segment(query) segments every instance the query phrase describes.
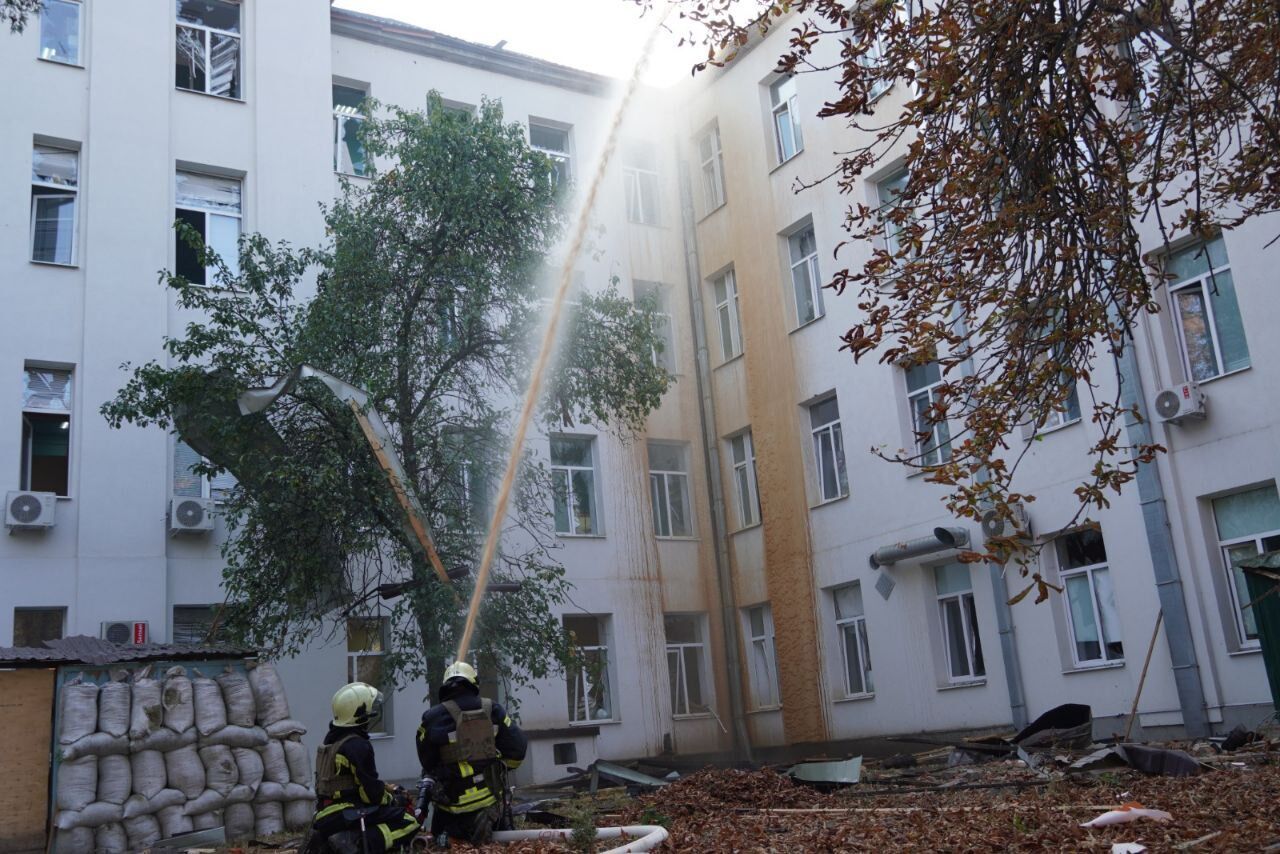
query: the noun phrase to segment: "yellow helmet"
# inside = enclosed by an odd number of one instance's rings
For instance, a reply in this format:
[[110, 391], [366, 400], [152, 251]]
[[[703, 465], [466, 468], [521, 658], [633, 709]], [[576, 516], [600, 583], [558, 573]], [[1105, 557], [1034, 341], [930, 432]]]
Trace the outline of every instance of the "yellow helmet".
[[462, 679], [469, 683], [474, 687], [478, 688], [478, 676], [476, 670], [468, 663], [464, 661], [458, 661], [446, 668], [442, 684], [447, 684], [454, 679]]
[[355, 727], [372, 725], [381, 717], [383, 702], [382, 693], [372, 686], [361, 682], [354, 682], [343, 686], [335, 694], [332, 700], [333, 719], [332, 724], [338, 727]]

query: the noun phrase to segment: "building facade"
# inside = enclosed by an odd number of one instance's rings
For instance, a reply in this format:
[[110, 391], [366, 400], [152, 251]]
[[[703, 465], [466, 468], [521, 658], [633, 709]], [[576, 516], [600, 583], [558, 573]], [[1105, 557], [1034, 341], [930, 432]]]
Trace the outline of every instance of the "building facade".
[[[519, 718], [534, 740], [522, 780], [551, 779], [600, 757], [703, 753], [887, 734], [1009, 725], [1065, 701], [1090, 703], [1102, 729], [1122, 727], [1159, 611], [1166, 615], [1139, 706], [1139, 726], [1152, 733], [1256, 722], [1269, 700], [1255, 630], [1232, 559], [1280, 545], [1280, 402], [1271, 335], [1280, 315], [1266, 269], [1276, 220], [1257, 219], [1200, 250], [1175, 242], [1164, 311], [1139, 330], [1133, 366], [1147, 411], [1158, 390], [1197, 381], [1209, 416], [1151, 426], [1166, 448], [1141, 492], [1134, 486], [1096, 517], [1101, 530], [1049, 533], [1070, 517], [1095, 430], [1077, 410], [1036, 431], [1018, 486], [1039, 496], [1029, 515], [1046, 576], [1067, 591], [1047, 603], [1010, 606], [1000, 573], [955, 561], [955, 550], [872, 569], [873, 551], [945, 527], [978, 528], [945, 515], [940, 488], [874, 457], [866, 449], [909, 447], [935, 377], [926, 366], [854, 365], [837, 351], [837, 336], [856, 321], [854, 301], [821, 289], [836, 267], [861, 264], [870, 249], [841, 243], [845, 199], [830, 182], [796, 194], [793, 181], [829, 172], [850, 131], [815, 117], [834, 83], [818, 75], [778, 78], [773, 34], [729, 64], [670, 91], [645, 93], [631, 114], [596, 210], [595, 246], [574, 267], [587, 288], [618, 279], [625, 290], [654, 294], [669, 318], [664, 362], [678, 379], [638, 441], [624, 441], [588, 426], [532, 440], [556, 475], [584, 486], [585, 500], [552, 509], [574, 600], [562, 618], [596, 667], [545, 681], [519, 698]], [[208, 533], [173, 535], [175, 498], [215, 499], [226, 485], [191, 477], [189, 451], [163, 430], [111, 430], [96, 411], [124, 382], [123, 364], [165, 359], [162, 342], [187, 322], [157, 278], [157, 270], [191, 268], [170, 227], [180, 217], [223, 251], [251, 231], [309, 246], [324, 240], [319, 207], [366, 166], [349, 132], [362, 98], [422, 109], [433, 88], [456, 110], [496, 97], [570, 181], [589, 177], [616, 105], [616, 86], [598, 76], [370, 16], [299, 2], [142, 2], [127, 18], [102, 0], [50, 0], [46, 14], [0, 53], [5, 79], [25, 81], [7, 91], [0, 180], [0, 369], [15, 397], [0, 409], [0, 485], [57, 498], [17, 508], [54, 524], [0, 538], [0, 644], [146, 624], [151, 641], [196, 639], [222, 597], [219, 522]], [[377, 672], [386, 622], [375, 614], [351, 624], [346, 638], [281, 663], [295, 714], [320, 736], [336, 686]], [[417, 775], [412, 742], [428, 687], [409, 684], [396, 691], [376, 750], [390, 778]], [[898, 177], [891, 157], [853, 193], [873, 205]], [[921, 451], [945, 455], [949, 437], [939, 425]], [[889, 88], [877, 109], [890, 109], [905, 93]]]

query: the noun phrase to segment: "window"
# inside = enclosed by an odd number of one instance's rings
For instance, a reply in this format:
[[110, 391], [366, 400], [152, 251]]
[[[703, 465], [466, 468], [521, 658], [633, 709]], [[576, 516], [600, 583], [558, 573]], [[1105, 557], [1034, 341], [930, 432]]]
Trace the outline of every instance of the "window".
[[790, 252], [791, 274], [795, 298], [797, 318], [797, 325], [803, 325], [823, 315], [824, 309], [821, 291], [822, 281], [819, 270], [814, 229], [811, 224], [788, 237]]
[[72, 375], [68, 370], [27, 367], [24, 373], [22, 413], [22, 434], [19, 489], [40, 492], [51, 492], [63, 497], [69, 494], [69, 452], [71, 443]]
[[241, 62], [240, 3], [236, 0], [176, 0], [177, 19], [176, 30], [176, 88], [237, 99], [242, 97]]
[[[882, 36], [877, 35], [870, 45], [868, 50], [857, 58], [858, 64], [872, 72], [877, 71], [883, 63], [884, 57], [884, 48]], [[892, 84], [891, 80], [881, 78], [874, 81], [868, 91], [868, 102], [873, 101], [890, 89]]]
[[33, 147], [31, 205], [31, 260], [39, 262], [70, 265], [75, 263], [75, 249], [77, 222], [78, 176], [78, 152], [38, 144]]
[[907, 171], [901, 171], [877, 183], [876, 187], [880, 214], [884, 229], [885, 247], [890, 256], [897, 257], [902, 248], [901, 238], [905, 223], [893, 222], [892, 214], [901, 206], [900, 197], [905, 190], [909, 177]]
[[72, 65], [81, 65], [80, 59], [82, 7], [80, 0], [44, 0], [40, 13], [40, 47], [39, 58]]
[[[241, 184], [239, 180], [198, 173], [178, 171], [176, 175], [175, 219], [186, 223], [198, 233], [208, 249], [216, 253], [234, 276], [238, 274], [238, 243], [241, 231]], [[193, 284], [214, 285], [217, 279], [217, 270], [213, 267], [201, 267], [198, 253], [178, 235], [176, 239], [175, 271]]]
[[629, 222], [647, 225], [657, 225], [659, 221], [659, 190], [656, 151], [652, 144], [633, 147], [628, 153], [628, 164], [623, 169], [627, 215]]
[[388, 645], [389, 619], [385, 617], [348, 617], [347, 622], [347, 682], [363, 682], [376, 688], [389, 698], [385, 703], [382, 717], [368, 730], [372, 734], [391, 734], [391, 710], [393, 705], [389, 700], [392, 685], [384, 677], [384, 661]]
[[172, 644], [200, 645], [227, 641], [228, 637], [220, 613], [221, 605], [174, 605], [173, 612]]
[[529, 138], [531, 147], [549, 157], [552, 162], [552, 183], [563, 188], [571, 180], [569, 130], [537, 123], [531, 120], [529, 127]]
[[819, 493], [822, 501], [830, 501], [848, 494], [848, 485], [837, 397], [833, 396], [808, 407]]
[[608, 617], [589, 615], [565, 615], [564, 624], [571, 648], [572, 662], [567, 669], [567, 697], [570, 723], [582, 723], [613, 720], [608, 651]]
[[776, 153], [778, 163], [785, 162], [802, 151], [804, 147], [797, 108], [796, 82], [793, 76], [787, 76], [779, 79], [770, 86], [770, 93], [773, 121], [773, 129]]
[[669, 615], [664, 616], [664, 624], [669, 681], [673, 715], [678, 716], [694, 715], [706, 712], [708, 708], [704, 695], [705, 673], [705, 648], [702, 631], [703, 618], [699, 615]]
[[713, 284], [723, 360], [728, 361], [743, 352], [743, 347], [738, 292], [734, 270], [728, 270], [721, 276], [713, 280]]
[[179, 438], [175, 438], [174, 449], [174, 468], [173, 495], [179, 497], [191, 497], [210, 498], [219, 502], [226, 500], [237, 481], [232, 473], [224, 471], [211, 478], [196, 470], [205, 461], [198, 453]]
[[760, 520], [755, 467], [755, 460], [751, 433], [748, 431], [728, 439], [733, 472], [734, 483], [737, 500], [739, 527], [744, 528], [757, 524]]
[[1238, 304], [1224, 242], [1219, 238], [1172, 254], [1166, 259], [1165, 269], [1179, 337], [1189, 378], [1195, 381], [1202, 381], [1248, 367], [1250, 360], [1241, 313]]
[[780, 694], [776, 662], [774, 632], [770, 605], [764, 604], [745, 609], [749, 641], [749, 670], [752, 707], [757, 710], [775, 708], [780, 705]]
[[1056, 541], [1060, 579], [1065, 591], [1074, 662], [1078, 667], [1123, 660], [1124, 656], [1120, 630], [1120, 620], [1108, 566], [1104, 541], [1101, 532], [1093, 529], [1085, 529], [1060, 536]]
[[332, 86], [334, 118], [333, 124], [334, 172], [362, 177], [367, 174], [367, 159], [360, 133], [364, 118], [361, 112], [361, 105], [368, 95], [365, 91], [352, 87], [335, 84]]
[[933, 408], [938, 399], [937, 391], [943, 380], [939, 364], [934, 361], [906, 368], [906, 380], [911, 423], [917, 453], [922, 465], [935, 465], [947, 462], [951, 456], [949, 428], [946, 418], [937, 418], [938, 413]]
[[952, 682], [974, 681], [985, 677], [985, 667], [978, 628], [974, 597], [972, 593], [969, 566], [961, 563], [952, 563], [934, 568], [935, 581], [943, 635], [948, 679]]
[[60, 639], [65, 635], [66, 607], [53, 607], [51, 608], [14, 608], [13, 647], [41, 647], [44, 641]]
[[709, 212], [725, 204], [724, 167], [718, 125], [712, 127], [698, 139], [704, 197], [705, 212]]
[[560, 436], [551, 438], [551, 472], [553, 487], [555, 526], [557, 533], [568, 535], [591, 535], [600, 533], [597, 517], [593, 456], [593, 439], [589, 437]]
[[673, 373], [676, 366], [674, 333], [669, 303], [669, 288], [658, 283], [636, 281], [634, 287], [635, 295], [639, 299], [652, 301], [656, 314], [654, 330], [660, 343], [660, 348], [655, 347], [652, 354], [653, 364]]
[[656, 537], [689, 537], [693, 534], [690, 513], [689, 488], [685, 445], [650, 442], [648, 446], [648, 456], [651, 498]]
[[845, 697], [865, 696], [875, 693], [860, 583], [855, 582], [832, 590], [837, 629], [839, 633], [845, 686]]
[[1255, 648], [1260, 645], [1256, 614], [1249, 605], [1252, 601], [1240, 562], [1260, 554], [1280, 549], [1280, 497], [1274, 484], [1226, 496], [1213, 501], [1214, 516], [1227, 574], [1226, 584], [1231, 602], [1238, 642], [1241, 647]]

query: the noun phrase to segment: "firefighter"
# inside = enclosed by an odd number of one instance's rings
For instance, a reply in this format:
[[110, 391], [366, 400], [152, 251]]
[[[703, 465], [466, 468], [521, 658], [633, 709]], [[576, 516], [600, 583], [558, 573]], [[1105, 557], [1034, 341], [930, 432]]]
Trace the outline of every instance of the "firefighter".
[[424, 775], [431, 779], [435, 808], [431, 831], [433, 838], [443, 834], [478, 845], [491, 841], [493, 829], [503, 821], [506, 770], [518, 767], [526, 755], [527, 739], [501, 705], [480, 696], [476, 670], [465, 662], [456, 662], [447, 669], [434, 706], [426, 711], [417, 733], [417, 748]]
[[327, 839], [329, 848], [338, 854], [375, 854], [407, 848], [419, 827], [403, 796], [379, 779], [373, 747], [367, 730], [381, 717], [383, 698], [377, 689], [365, 683], [355, 682], [341, 687], [332, 699], [333, 720], [315, 759], [317, 808], [313, 823], [314, 834]]

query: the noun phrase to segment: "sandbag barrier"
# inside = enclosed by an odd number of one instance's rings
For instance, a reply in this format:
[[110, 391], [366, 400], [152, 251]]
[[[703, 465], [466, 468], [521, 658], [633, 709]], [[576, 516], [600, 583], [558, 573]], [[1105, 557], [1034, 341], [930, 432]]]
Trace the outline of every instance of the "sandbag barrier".
[[307, 729], [291, 717], [282, 683], [273, 665], [223, 661], [166, 667], [153, 663], [132, 671], [120, 667], [105, 672], [86, 668], [63, 681], [59, 692], [54, 765], [54, 852], [141, 850], [171, 836], [222, 826], [229, 842], [307, 827], [315, 806], [309, 753], [300, 741]]

